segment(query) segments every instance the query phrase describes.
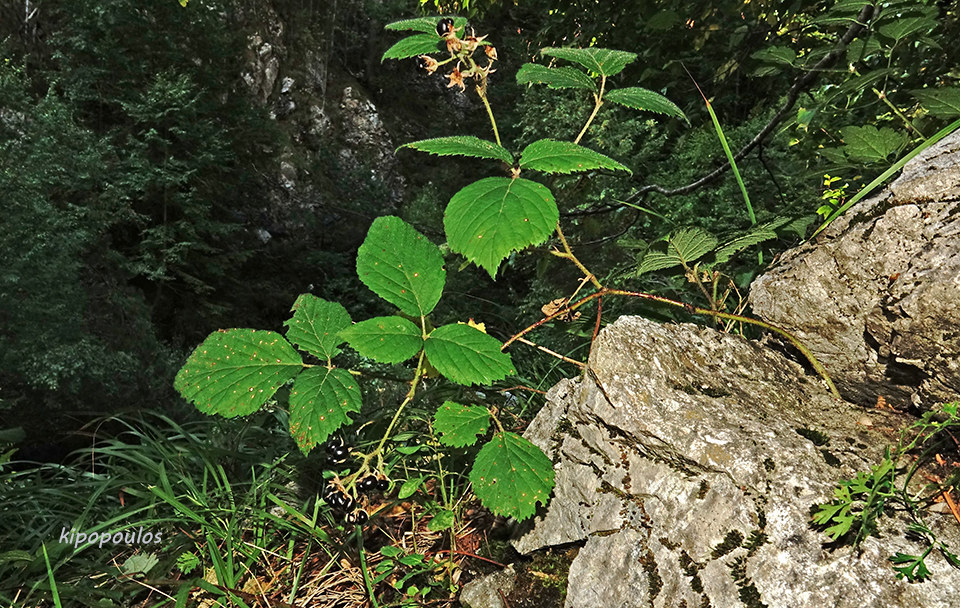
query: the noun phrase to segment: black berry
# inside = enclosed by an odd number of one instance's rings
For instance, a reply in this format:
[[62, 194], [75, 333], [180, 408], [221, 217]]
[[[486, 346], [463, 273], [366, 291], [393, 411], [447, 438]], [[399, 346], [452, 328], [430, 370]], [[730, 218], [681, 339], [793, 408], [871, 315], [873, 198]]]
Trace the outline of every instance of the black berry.
[[378, 488], [378, 481], [376, 477], [371, 475], [366, 477], [360, 481], [358, 486], [360, 491], [365, 493], [370, 492]]
[[361, 509], [355, 512], [356, 523], [361, 525], [365, 523], [369, 520], [369, 516], [367, 512]]
[[386, 492], [389, 487], [389, 481], [386, 479], [379, 479], [377, 482], [377, 489], [382, 492]]
[[437, 24], [436, 28], [437, 34], [444, 37], [454, 30], [453, 29], [454, 22], [452, 18], [442, 18]]

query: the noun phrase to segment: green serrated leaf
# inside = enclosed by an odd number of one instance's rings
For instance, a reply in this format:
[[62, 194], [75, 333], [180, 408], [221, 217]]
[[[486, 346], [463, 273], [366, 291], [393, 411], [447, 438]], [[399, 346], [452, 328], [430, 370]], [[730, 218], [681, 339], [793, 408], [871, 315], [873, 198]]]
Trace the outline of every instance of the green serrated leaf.
[[502, 344], [494, 338], [466, 324], [450, 324], [436, 329], [428, 336], [424, 347], [426, 355], [430, 362], [442, 375], [461, 385], [488, 384], [515, 373], [510, 355], [501, 351]]
[[878, 25], [876, 29], [881, 35], [893, 40], [895, 44], [911, 36], [919, 34], [925, 34], [929, 32], [937, 26], [937, 21], [927, 16], [918, 15], [916, 16], [898, 16], [889, 22]]
[[453, 511], [449, 510], [441, 510], [433, 516], [427, 526], [430, 531], [438, 532], [449, 528], [453, 526], [455, 522], [455, 516]]
[[[445, 17], [437, 16], [423, 17], [411, 19], [407, 19], [387, 24], [383, 29], [398, 31], [418, 31], [428, 33], [436, 33], [436, 27], [439, 21]], [[454, 28], [462, 28], [466, 23], [468, 19], [461, 17], [454, 17]]]
[[439, 52], [439, 45], [441, 38], [434, 34], [417, 34], [400, 40], [390, 47], [383, 55], [381, 59], [381, 63], [388, 59], [404, 59]]
[[841, 132], [845, 145], [843, 149], [848, 157], [868, 162], [881, 162], [886, 160], [888, 156], [898, 151], [909, 139], [905, 134], [897, 132], [888, 127], [877, 128], [871, 125], [866, 125], [862, 127], [850, 126], [841, 128]]
[[330, 435], [338, 430], [341, 426], [350, 422], [349, 413], [359, 412], [361, 407], [361, 395], [359, 387], [349, 372], [345, 370], [314, 367], [303, 371], [296, 379], [290, 391], [290, 432], [302, 452], [306, 454], [318, 444], [325, 442]]
[[638, 87], [615, 89], [607, 93], [604, 99], [634, 109], [648, 111], [680, 118], [689, 124], [688, 119], [680, 108], [666, 97], [650, 90]]
[[577, 69], [568, 66], [556, 67], [549, 67], [538, 64], [528, 63], [521, 66], [516, 75], [517, 84], [543, 84], [554, 89], [560, 89], [569, 88], [590, 90], [596, 92], [597, 88], [595, 82], [585, 73]]
[[558, 48], [548, 47], [541, 49], [541, 54], [577, 63], [595, 73], [609, 77], [622, 71], [627, 65], [635, 60], [638, 55], [630, 52], [592, 47], [588, 48]]
[[556, 173], [565, 174], [596, 169], [608, 169], [625, 171], [632, 174], [627, 167], [609, 157], [571, 142], [558, 141], [549, 139], [541, 139], [530, 144], [523, 150], [519, 165], [521, 169], [529, 169], [549, 173]]
[[155, 566], [159, 563], [159, 559], [152, 553], [139, 553], [130, 556], [124, 562], [121, 567], [121, 571], [126, 575], [142, 574], [146, 574]]
[[637, 274], [664, 269], [684, 264], [688, 265], [714, 249], [718, 243], [716, 237], [702, 229], [694, 227], [681, 229], [669, 237], [662, 250], [656, 250], [648, 251], [644, 256], [637, 270]]
[[427, 315], [434, 309], [442, 294], [446, 275], [440, 249], [407, 223], [395, 216], [386, 216], [375, 219], [357, 254], [357, 270], [360, 280], [376, 294], [399, 308], [405, 314], [417, 317]]
[[182, 396], [206, 414], [218, 414], [229, 418], [251, 414], [262, 406], [285, 382], [303, 369], [303, 359], [282, 336], [276, 332], [247, 329], [230, 329], [213, 332], [195, 349], [175, 378], [174, 386]]
[[340, 335], [361, 355], [379, 362], [388, 364], [399, 363], [411, 358], [419, 352], [423, 345], [422, 332], [417, 326], [407, 319], [399, 316], [373, 318], [356, 324], [343, 330]]
[[400, 500], [403, 500], [413, 495], [426, 479], [426, 477], [419, 477], [406, 480], [401, 486], [396, 497]]
[[776, 239], [778, 235], [774, 230], [767, 226], [759, 226], [728, 241], [715, 250], [715, 259], [717, 264], [721, 264], [725, 263], [736, 254], [745, 249], [769, 240]]
[[409, 148], [441, 156], [463, 156], [499, 160], [511, 165], [513, 164], [513, 157], [510, 152], [498, 144], [472, 136], [450, 136], [418, 141], [405, 144], [399, 148]]
[[796, 58], [796, 52], [791, 48], [783, 46], [770, 46], [754, 53], [750, 56], [756, 60], [778, 64], [792, 67]]
[[528, 180], [491, 177], [470, 184], [455, 194], [448, 205], [444, 215], [444, 226], [450, 248], [486, 270], [493, 279], [500, 264], [511, 252], [544, 242], [556, 227], [559, 215], [553, 195], [545, 186]]
[[960, 86], [946, 87], [914, 90], [910, 92], [927, 110], [930, 115], [937, 117], [949, 118], [960, 115]]
[[338, 347], [344, 340], [338, 336], [340, 331], [351, 324], [350, 316], [344, 307], [338, 303], [325, 300], [309, 294], [300, 294], [291, 309], [294, 313], [293, 317], [284, 323], [288, 327], [286, 337], [296, 347], [321, 359], [331, 359], [340, 353]]
[[554, 470], [550, 459], [536, 446], [521, 436], [508, 432], [502, 432], [495, 435], [478, 453], [469, 477], [475, 492], [484, 506], [496, 514], [523, 520], [533, 515], [537, 504], [546, 504], [554, 483]]
[[477, 440], [479, 435], [486, 433], [489, 425], [490, 415], [487, 408], [479, 406], [466, 406], [450, 401], [446, 401], [438, 409], [434, 417], [434, 429], [441, 435], [439, 439], [440, 443], [453, 447], [462, 447], [473, 445]]

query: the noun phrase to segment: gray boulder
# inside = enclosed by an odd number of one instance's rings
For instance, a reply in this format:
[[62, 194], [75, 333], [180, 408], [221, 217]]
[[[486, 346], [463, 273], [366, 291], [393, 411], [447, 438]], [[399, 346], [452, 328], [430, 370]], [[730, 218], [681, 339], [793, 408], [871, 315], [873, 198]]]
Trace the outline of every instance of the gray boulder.
[[906, 165], [900, 177], [879, 195], [856, 204], [814, 240], [783, 255], [778, 265], [757, 279], [751, 287], [749, 301], [755, 315], [795, 333], [826, 366], [844, 398], [865, 405], [874, 405], [880, 397], [899, 408], [913, 404], [926, 408], [938, 402], [954, 399], [960, 392], [960, 262], [960, 131], [918, 155]]
[[[524, 435], [548, 453], [556, 465], [556, 488], [549, 506], [513, 544], [522, 553], [574, 541], [584, 544], [570, 568], [566, 608], [687, 606], [801, 608], [880, 606], [942, 608], [954, 605], [960, 591], [960, 573], [939, 556], [927, 558], [934, 580], [919, 585], [898, 580], [887, 559], [896, 552], [914, 553], [924, 550], [904, 535], [906, 522], [893, 516], [883, 518], [879, 536], [868, 537], [858, 552], [848, 547], [827, 548], [827, 537], [809, 524], [813, 504], [828, 501], [837, 482], [879, 462], [884, 444], [894, 441], [904, 419], [892, 411], [866, 411], [831, 397], [822, 382], [780, 354], [739, 337], [692, 325], [665, 325], [626, 316], [601, 331], [589, 361], [607, 396], [592, 379], [562, 381], [548, 393], [547, 403]], [[960, 546], [958, 529], [945, 515], [930, 513], [926, 519], [956, 547]]]

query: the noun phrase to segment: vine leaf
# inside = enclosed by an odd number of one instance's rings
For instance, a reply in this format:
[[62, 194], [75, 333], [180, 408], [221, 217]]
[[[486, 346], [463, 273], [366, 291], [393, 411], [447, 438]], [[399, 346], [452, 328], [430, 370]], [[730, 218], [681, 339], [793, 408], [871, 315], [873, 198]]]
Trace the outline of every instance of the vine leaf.
[[559, 215], [553, 195], [545, 186], [525, 179], [492, 177], [480, 180], [465, 187], [453, 196], [445, 211], [444, 226], [450, 248], [486, 270], [493, 279], [500, 264], [511, 252], [544, 242], [556, 227]]
[[515, 373], [510, 355], [501, 351], [502, 344], [494, 338], [466, 324], [450, 324], [435, 329], [428, 337], [424, 346], [425, 353], [431, 363], [441, 374], [454, 382], [464, 385], [479, 384], [488, 384]]
[[960, 115], [960, 87], [955, 86], [933, 89], [922, 89], [910, 91], [911, 93], [927, 110], [930, 115], [943, 118], [948, 118]]
[[358, 250], [357, 271], [360, 280], [376, 294], [397, 307], [407, 315], [418, 317], [427, 315], [434, 309], [442, 294], [446, 275], [440, 250], [420, 233], [397, 216], [385, 216], [376, 219], [371, 226], [363, 243]]
[[294, 315], [284, 323], [287, 327], [286, 337], [296, 347], [321, 359], [330, 360], [341, 352], [337, 347], [345, 341], [338, 335], [340, 331], [351, 324], [351, 319], [347, 311], [341, 304], [325, 300], [306, 293], [299, 296], [292, 307]]
[[174, 387], [186, 399], [206, 414], [218, 414], [228, 418], [247, 415], [256, 411], [287, 381], [302, 370], [303, 362], [298, 352], [277, 332], [248, 329], [227, 329], [212, 333], [192, 353], [175, 378]]
[[529, 441], [509, 431], [496, 434], [478, 453], [469, 477], [475, 493], [486, 507], [496, 514], [523, 520], [535, 514], [537, 503], [545, 504], [554, 485], [554, 472], [552, 462], [542, 451]]
[[[438, 22], [444, 17], [436, 16], [434, 17], [424, 17], [397, 21], [386, 25], [383, 29], [390, 30], [401, 31], [405, 30], [410, 31], [417, 31], [427, 33], [435, 33]], [[467, 19], [462, 17], [454, 17], [454, 28], [461, 28], [466, 24]], [[439, 40], [438, 36], [434, 37]]]
[[618, 73], [637, 58], [636, 54], [630, 52], [592, 47], [588, 48], [560, 48], [549, 47], [541, 49], [542, 54], [577, 63], [591, 71], [608, 77]]
[[530, 144], [523, 150], [519, 165], [521, 169], [530, 169], [550, 173], [560, 173], [565, 174], [596, 169], [609, 169], [625, 171], [632, 174], [628, 168], [610, 157], [573, 143], [548, 139], [541, 139]]
[[607, 93], [604, 99], [637, 110], [643, 110], [680, 118], [690, 125], [688, 119], [680, 108], [666, 97], [650, 90], [638, 87], [627, 87], [629, 88], [614, 89]]
[[441, 434], [439, 441], [445, 445], [453, 447], [464, 447], [475, 444], [479, 435], [486, 433], [489, 425], [490, 415], [487, 408], [479, 406], [468, 406], [446, 400], [438, 409], [434, 417], [434, 429]]
[[404, 144], [399, 148], [409, 148], [441, 156], [451, 156], [455, 155], [499, 160], [511, 165], [513, 164], [513, 157], [510, 152], [498, 144], [472, 136], [450, 136], [423, 140]]
[[343, 425], [351, 422], [348, 413], [359, 412], [361, 407], [361, 395], [359, 387], [349, 372], [342, 369], [315, 367], [303, 371], [294, 382], [290, 392], [290, 431], [299, 448], [305, 455], [318, 444], [323, 442]]
[[691, 263], [713, 250], [718, 244], [717, 238], [703, 229], [694, 227], [682, 229], [669, 236], [666, 243], [661, 249], [648, 251], [644, 256], [637, 271], [638, 275], [644, 273]]
[[870, 162], [881, 162], [886, 160], [888, 156], [898, 151], [910, 139], [905, 135], [887, 127], [878, 128], [871, 125], [866, 125], [862, 127], [849, 126], [841, 128], [841, 133], [845, 144], [843, 150], [848, 158]]
[[568, 66], [556, 67], [549, 67], [538, 64], [528, 63], [521, 66], [516, 75], [517, 84], [543, 84], [554, 89], [562, 89], [566, 88], [583, 89], [596, 92], [597, 88], [595, 82], [585, 73], [577, 69]]
[[404, 59], [426, 54], [435, 53], [439, 51], [439, 45], [441, 38], [435, 34], [418, 34], [401, 39], [385, 51], [381, 59], [381, 63], [388, 59]]
[[399, 363], [411, 358], [419, 352], [423, 345], [421, 330], [408, 319], [397, 316], [373, 318], [353, 325], [343, 330], [340, 335], [361, 355], [379, 362], [388, 364]]

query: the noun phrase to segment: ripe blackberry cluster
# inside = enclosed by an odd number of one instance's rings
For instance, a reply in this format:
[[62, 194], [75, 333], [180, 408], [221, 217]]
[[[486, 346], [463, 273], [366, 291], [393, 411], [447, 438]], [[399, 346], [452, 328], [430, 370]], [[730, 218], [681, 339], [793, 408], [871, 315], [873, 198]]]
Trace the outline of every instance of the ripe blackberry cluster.
[[[323, 490], [322, 497], [331, 507], [335, 515], [348, 524], [362, 525], [369, 520], [369, 513], [359, 504], [360, 496], [356, 499], [347, 492], [338, 481], [334, 479]], [[385, 492], [389, 487], [388, 479], [375, 475], [367, 475], [356, 484], [356, 489], [359, 494], [366, 495], [375, 492]], [[345, 462], [349, 453], [349, 449], [340, 438], [331, 438], [325, 445], [325, 450], [330, 464], [339, 465]]]

